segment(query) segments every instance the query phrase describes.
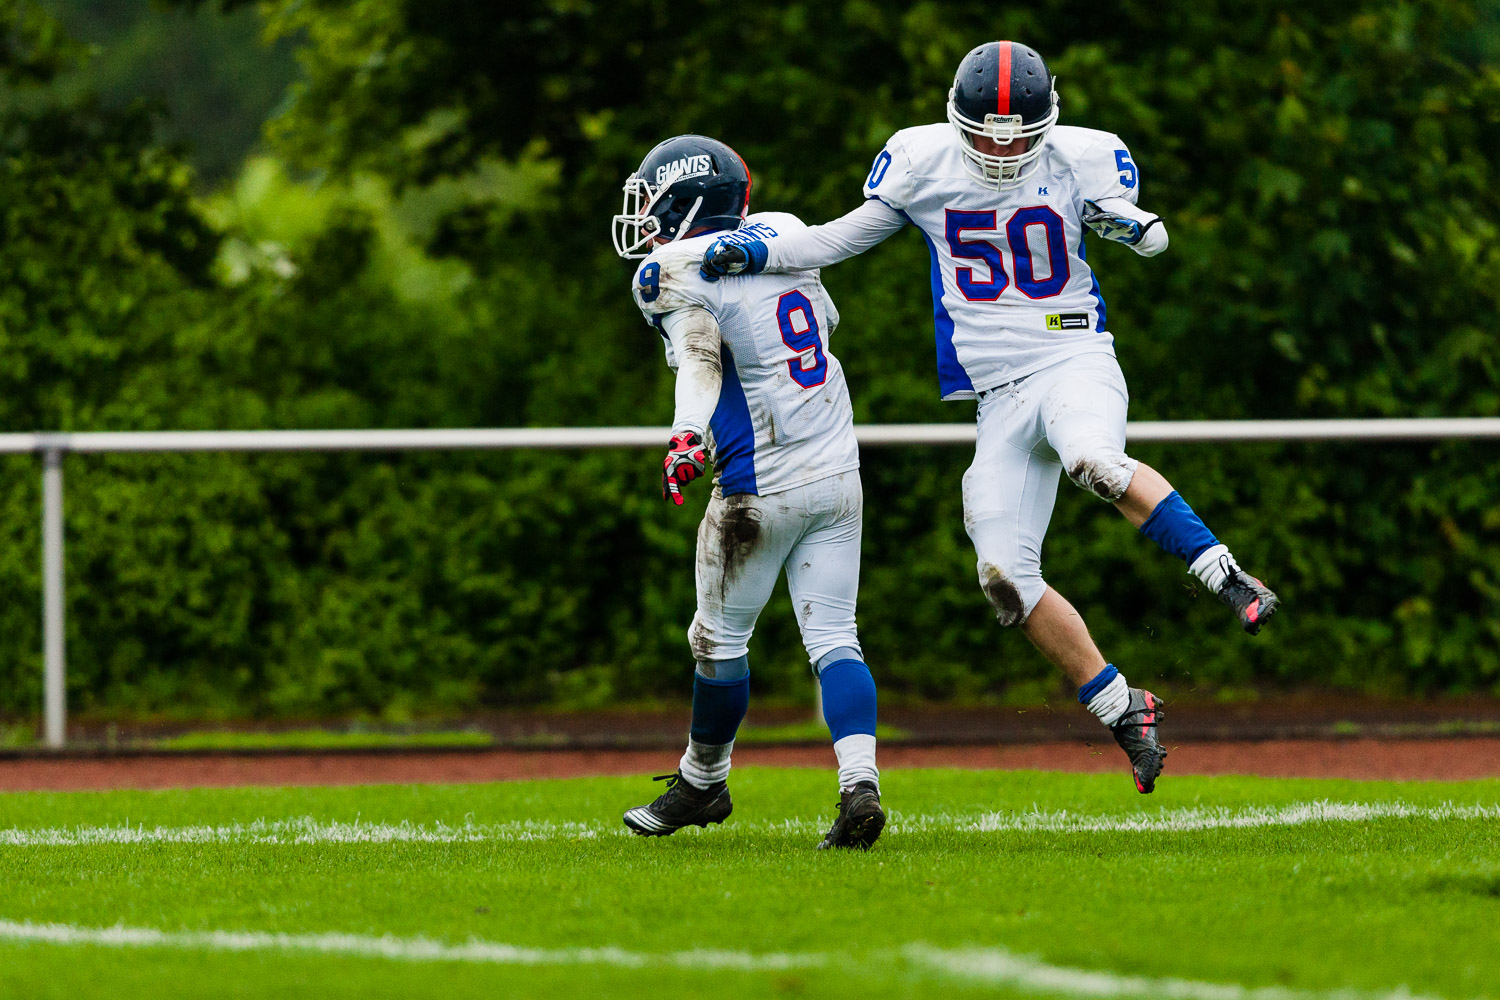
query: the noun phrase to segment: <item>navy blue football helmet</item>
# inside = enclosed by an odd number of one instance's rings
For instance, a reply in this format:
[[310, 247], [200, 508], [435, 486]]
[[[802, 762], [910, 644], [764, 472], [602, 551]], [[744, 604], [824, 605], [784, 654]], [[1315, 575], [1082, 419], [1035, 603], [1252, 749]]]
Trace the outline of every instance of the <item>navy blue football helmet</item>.
[[693, 229], [730, 230], [740, 227], [747, 211], [752, 180], [743, 159], [729, 146], [714, 139], [697, 135], [681, 135], [660, 143], [648, 153], [635, 173], [625, 180], [622, 213], [613, 217], [612, 236], [617, 254], [630, 259], [648, 256], [654, 239], [670, 242], [683, 238]]
[[[969, 173], [986, 186], [1004, 190], [1021, 184], [1034, 169], [1044, 149], [1046, 136], [1057, 120], [1059, 104], [1053, 79], [1039, 53], [1020, 43], [1001, 41], [982, 44], [968, 53], [959, 66], [947, 105], [948, 120], [957, 129]], [[974, 147], [974, 137], [983, 137], [1004, 145], [1019, 139], [1029, 140], [1025, 151], [1005, 156], [985, 153]]]

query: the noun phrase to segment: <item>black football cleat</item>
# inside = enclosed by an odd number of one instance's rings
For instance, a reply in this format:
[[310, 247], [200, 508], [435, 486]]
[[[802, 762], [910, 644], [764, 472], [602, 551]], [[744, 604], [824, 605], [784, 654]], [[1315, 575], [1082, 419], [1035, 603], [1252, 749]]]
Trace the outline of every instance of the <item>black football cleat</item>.
[[720, 824], [732, 813], [732, 802], [725, 782], [720, 782], [705, 790], [698, 788], [685, 780], [679, 771], [673, 774], [657, 776], [654, 781], [667, 781], [667, 790], [651, 803], [628, 810], [623, 815], [623, 822], [637, 834], [644, 836], [667, 836], [686, 826], [695, 825], [706, 828], [709, 824]]
[[1237, 567], [1227, 568], [1228, 574], [1218, 593], [1219, 599], [1235, 611], [1244, 630], [1251, 635], [1257, 634], [1262, 626], [1274, 615], [1280, 604], [1278, 596], [1258, 580]]
[[850, 848], [866, 850], [877, 840], [886, 822], [886, 816], [882, 808], [877, 787], [872, 782], [859, 782], [852, 788], [842, 792], [837, 817], [817, 849]]
[[1125, 713], [1110, 729], [1117, 742], [1130, 758], [1136, 787], [1141, 794], [1153, 792], [1156, 779], [1163, 769], [1167, 751], [1157, 740], [1157, 727], [1162, 715], [1159, 699], [1150, 692], [1141, 689], [1129, 688], [1130, 700]]

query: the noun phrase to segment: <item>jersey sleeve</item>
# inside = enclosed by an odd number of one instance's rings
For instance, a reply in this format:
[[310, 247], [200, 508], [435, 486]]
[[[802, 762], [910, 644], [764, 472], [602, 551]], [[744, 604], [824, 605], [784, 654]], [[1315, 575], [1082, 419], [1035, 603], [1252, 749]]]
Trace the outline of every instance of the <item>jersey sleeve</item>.
[[1128, 149], [1119, 137], [1108, 133], [1100, 133], [1098, 139], [1085, 150], [1077, 165], [1079, 189], [1084, 198], [1095, 201], [1120, 197], [1135, 205], [1139, 197], [1139, 171]]
[[846, 215], [823, 225], [810, 227], [766, 241], [767, 258], [764, 270], [770, 272], [813, 271], [834, 264], [868, 250], [905, 226], [907, 218], [881, 201], [867, 200]]
[[914, 181], [911, 161], [901, 134], [897, 133], [891, 138], [875, 158], [865, 180], [863, 192], [865, 198], [879, 200], [898, 212], [905, 212], [910, 203], [914, 188]]
[[664, 252], [659, 250], [648, 257], [637, 269], [633, 278], [632, 297], [648, 323], [661, 330], [661, 319], [669, 313], [691, 306], [699, 306], [714, 313], [716, 305], [711, 301], [713, 286], [703, 280], [698, 273], [698, 257], [690, 254]]

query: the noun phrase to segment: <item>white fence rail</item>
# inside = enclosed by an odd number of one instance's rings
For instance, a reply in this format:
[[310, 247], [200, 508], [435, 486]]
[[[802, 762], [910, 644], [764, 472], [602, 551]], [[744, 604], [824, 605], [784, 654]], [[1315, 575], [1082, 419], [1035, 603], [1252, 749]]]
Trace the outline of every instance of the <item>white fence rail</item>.
[[[0, 434], [0, 454], [39, 454], [43, 460], [43, 631], [45, 690], [45, 744], [60, 749], [66, 740], [66, 709], [63, 493], [63, 458], [68, 454], [195, 452], [289, 452], [661, 448], [671, 434], [666, 427], [606, 427], [396, 430], [111, 432]], [[1500, 417], [1354, 420], [1138, 422], [1126, 425], [1131, 443], [1171, 443], [1277, 441], [1389, 442], [1452, 439], [1500, 439]], [[862, 425], [856, 429], [861, 446], [963, 445], [975, 442], [975, 425], [967, 423]]]

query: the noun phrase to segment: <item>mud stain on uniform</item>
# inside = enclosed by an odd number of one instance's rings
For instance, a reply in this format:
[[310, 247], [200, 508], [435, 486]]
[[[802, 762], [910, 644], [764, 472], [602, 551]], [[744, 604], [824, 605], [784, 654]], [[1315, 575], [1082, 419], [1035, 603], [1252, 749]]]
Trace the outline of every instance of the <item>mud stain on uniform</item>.
[[1132, 471], [1121, 462], [1093, 459], [1082, 459], [1068, 469], [1068, 476], [1076, 485], [1095, 494], [1106, 501], [1115, 502], [1124, 494], [1132, 477]]
[[[711, 635], [701, 620], [695, 620], [689, 634], [690, 649], [696, 660], [711, 664], [714, 659], [713, 654], [718, 650], [718, 643]], [[710, 672], [704, 675], [711, 677], [714, 675]]]
[[804, 627], [810, 623], [813, 615], [813, 605], [809, 602], [805, 602], [801, 608], [800, 623]]
[[754, 505], [757, 498], [748, 494], [738, 494], [724, 499], [724, 509], [716, 527], [720, 568], [719, 595], [722, 600], [761, 538], [761, 513]]
[[1014, 627], [1023, 624], [1026, 617], [1025, 605], [1014, 583], [1007, 578], [1000, 569], [992, 564], [985, 564], [981, 569], [981, 588], [994, 609], [999, 623], [1003, 627]]

